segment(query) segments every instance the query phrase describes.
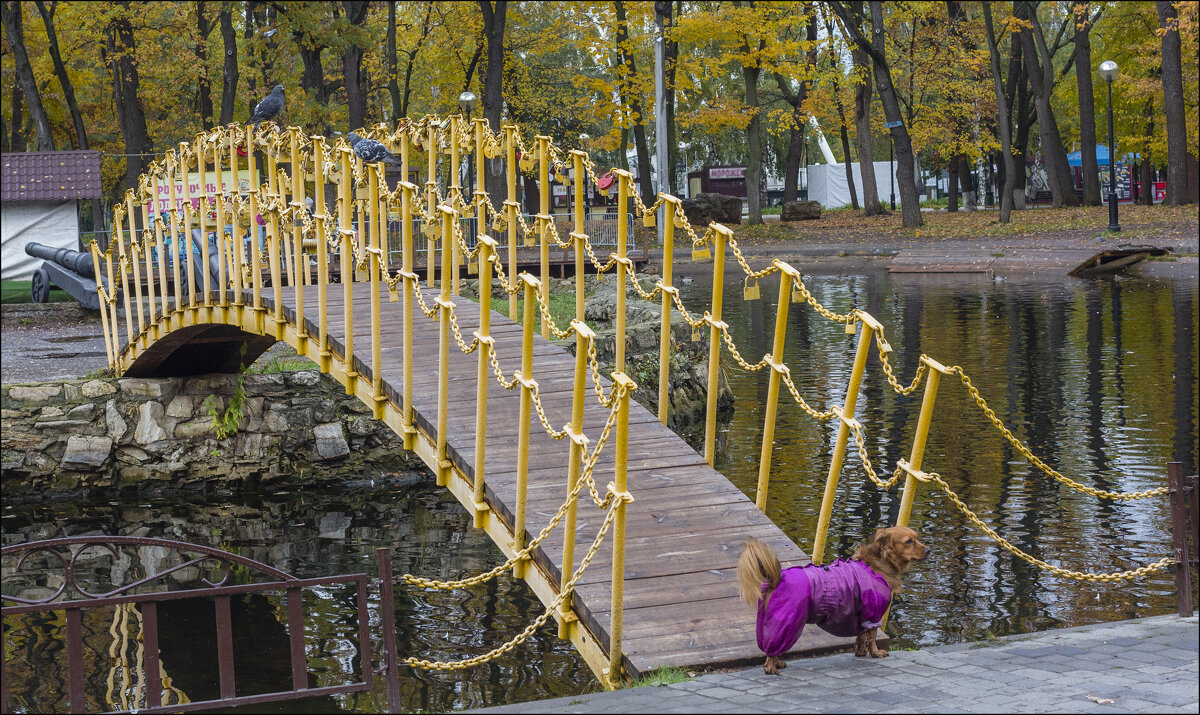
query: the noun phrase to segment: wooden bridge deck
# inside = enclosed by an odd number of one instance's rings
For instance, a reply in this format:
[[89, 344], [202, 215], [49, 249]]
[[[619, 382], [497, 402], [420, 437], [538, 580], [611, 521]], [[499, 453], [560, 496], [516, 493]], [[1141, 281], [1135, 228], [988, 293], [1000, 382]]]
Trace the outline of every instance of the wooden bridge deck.
[[[623, 651], [628, 665], [641, 674], [659, 666], [698, 666], [754, 662], [763, 657], [755, 642], [755, 615], [737, 596], [735, 565], [745, 539], [751, 535], [772, 545], [786, 567], [808, 563], [808, 557], [731, 482], [706, 464], [704, 458], [642, 406], [631, 401], [628, 461], [628, 488], [636, 500], [627, 509]], [[507, 391], [494, 378], [489, 381], [486, 457], [486, 501], [511, 534], [516, 494], [519, 390]], [[570, 442], [550, 439], [532, 412], [527, 511], [527, 538], [534, 538], [558, 510], [566, 495]], [[474, 475], [477, 354], [465, 355], [451, 343], [448, 454], [467, 481]], [[414, 406], [421, 439], [435, 440], [437, 420], [438, 323], [414, 308]], [[550, 423], [559, 428], [570, 420], [574, 358], [561, 348], [536, 336], [533, 370]], [[593, 637], [607, 649], [611, 582], [611, 533], [576, 588], [573, 607]], [[403, 311], [382, 292], [382, 375], [385, 390], [394, 405], [401, 406]], [[490, 325], [498, 361], [508, 378], [519, 367], [521, 329], [506, 317], [493, 311]], [[370, 300], [367, 284], [357, 284], [354, 312], [356, 362], [359, 373], [370, 381]], [[582, 560], [604, 517], [593, 505], [585, 488], [580, 497], [575, 562]], [[552, 584], [559, 584], [563, 540], [561, 524], [540, 546], [534, 562]], [[328, 290], [327, 317], [332, 352], [344, 357], [342, 285]], [[853, 639], [835, 638], [816, 628], [808, 628], [791, 653], [812, 653], [850, 646]], [[590, 384], [583, 430], [594, 446], [609, 412], [597, 403]], [[478, 303], [454, 296], [460, 329], [467, 341], [480, 322]], [[304, 311], [311, 355], [316, 356], [317, 291], [315, 286], [305, 289]], [[614, 474], [613, 440], [609, 441], [594, 474], [601, 495]], [[285, 316], [294, 327], [294, 290], [284, 288]], [[432, 306], [436, 291], [425, 290], [426, 303]]]

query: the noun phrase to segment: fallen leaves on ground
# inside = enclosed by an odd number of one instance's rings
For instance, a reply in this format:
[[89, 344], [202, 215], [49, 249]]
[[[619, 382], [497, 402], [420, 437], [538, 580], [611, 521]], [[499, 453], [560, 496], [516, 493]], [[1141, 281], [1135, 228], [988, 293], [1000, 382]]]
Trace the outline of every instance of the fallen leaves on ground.
[[1090, 700], [1098, 704], [1110, 704], [1115, 702], [1115, 698], [1104, 698], [1092, 695], [1093, 694], [1087, 694], [1086, 697]]

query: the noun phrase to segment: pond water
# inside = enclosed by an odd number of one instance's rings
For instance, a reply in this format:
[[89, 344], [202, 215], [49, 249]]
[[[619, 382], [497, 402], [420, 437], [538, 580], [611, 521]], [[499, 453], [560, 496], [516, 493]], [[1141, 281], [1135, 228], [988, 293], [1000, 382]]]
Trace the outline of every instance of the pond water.
[[[805, 277], [812, 292], [833, 311], [860, 306], [884, 324], [898, 378], [907, 385], [923, 352], [948, 365], [962, 365], [997, 414], [1037, 455], [1074, 480], [1111, 491], [1140, 491], [1165, 484], [1165, 462], [1178, 458], [1188, 474], [1196, 470], [1200, 432], [1198, 290], [1195, 280], [1019, 280], [873, 275]], [[86, 533], [136, 534], [218, 545], [301, 577], [374, 571], [374, 548], [392, 547], [394, 572], [453, 579], [484, 571], [503, 559], [446, 490], [417, 475], [376, 476], [376, 482], [335, 490], [266, 495], [4, 505], [3, 543]], [[895, 647], [919, 647], [1174, 611], [1173, 577], [1166, 574], [1119, 584], [1080, 583], [1038, 570], [999, 547], [931, 488], [923, 488], [915, 500], [911, 522], [934, 552], [908, 574], [887, 628]], [[923, 466], [939, 473], [980, 517], [1014, 545], [1058, 566], [1088, 572], [1121, 572], [1169, 554], [1169, 518], [1166, 498], [1112, 503], [1070, 490], [1033, 468], [995, 431], [957, 379], [943, 379]], [[524, 644], [487, 666], [443, 674], [401, 668], [405, 710], [441, 711], [583, 693], [600, 687], [573, 648], [545, 626]], [[517, 635], [542, 609], [528, 589], [504, 578], [465, 591], [433, 592], [397, 587], [396, 610], [400, 654], [447, 660], [476, 656]], [[788, 399], [781, 401], [767, 514], [806, 551], [810, 549], [836, 429], [813, 421]], [[800, 393], [819, 410], [843, 400], [857, 338], [799, 304], [790, 306], [786, 361]], [[873, 351], [855, 417], [865, 426], [868, 452], [885, 476], [909, 453], [922, 394], [901, 398], [887, 385]], [[756, 486], [767, 374], [727, 369], [736, 398], [735, 412], [721, 428], [716, 467], [753, 499]], [[62, 634], [62, 620], [5, 622], [6, 658], [39, 657], [31, 685], [10, 684], [10, 704], [31, 711], [63, 709], [65, 656], [50, 637]], [[878, 526], [895, 522], [900, 491], [881, 492], [867, 480], [853, 451], [846, 460], [828, 538], [826, 557], [846, 556]], [[353, 598], [331, 589], [305, 600], [318, 634], [309, 642], [310, 666], [323, 685], [355, 678], [354, 642], [335, 635], [339, 628], [354, 634]], [[774, 289], [764, 282], [762, 301], [742, 302], [740, 282], [726, 284], [725, 318], [742, 353], [752, 360], [769, 351], [776, 307]], [[164, 666], [193, 700], [216, 695], [215, 669], [198, 647], [164, 655]], [[266, 711], [385, 711], [386, 698], [381, 684], [373, 692], [257, 708]], [[288, 678], [266, 641], [280, 635], [247, 630], [238, 637], [262, 640], [239, 668], [239, 682]], [[283, 598], [245, 599], [241, 618], [282, 619]], [[700, 279], [684, 288], [683, 301], [695, 311], [708, 303], [712, 289]], [[102, 663], [111, 615], [85, 624]], [[96, 710], [105, 707], [103, 682], [88, 691]], [[174, 613], [180, 625], [197, 615], [183, 608]]]

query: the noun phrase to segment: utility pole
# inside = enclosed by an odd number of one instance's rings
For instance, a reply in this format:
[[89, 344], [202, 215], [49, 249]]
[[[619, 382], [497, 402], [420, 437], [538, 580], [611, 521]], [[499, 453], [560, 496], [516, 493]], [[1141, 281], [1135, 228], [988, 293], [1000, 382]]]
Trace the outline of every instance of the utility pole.
[[[668, 159], [665, 78], [665, 4], [671, 0], [656, 0], [655, 5], [656, 32], [655, 37], [655, 135], [656, 158], [655, 165], [657, 176], [656, 189], [661, 193], [672, 193], [672, 188], [668, 185], [670, 172], [667, 165]], [[661, 208], [656, 221], [658, 241], [661, 246], [664, 241], [664, 225], [667, 218], [665, 203]]]

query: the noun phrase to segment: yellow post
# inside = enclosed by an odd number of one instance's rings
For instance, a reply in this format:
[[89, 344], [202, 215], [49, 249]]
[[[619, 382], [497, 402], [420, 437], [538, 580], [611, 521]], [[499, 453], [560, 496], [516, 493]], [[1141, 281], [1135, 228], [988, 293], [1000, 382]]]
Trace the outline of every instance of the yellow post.
[[402, 307], [404, 323], [402, 352], [403, 366], [403, 436], [405, 450], [414, 450], [417, 429], [414, 423], [413, 406], [413, 291], [419, 290], [419, 281], [413, 270], [412, 201], [418, 187], [406, 181], [402, 181], [401, 235], [402, 267], [401, 274], [404, 286]]
[[584, 262], [586, 241], [583, 184], [584, 167], [583, 163], [584, 153], [578, 150], [571, 150], [574, 173], [574, 217], [575, 227], [572, 236], [574, 241], [576, 286], [576, 319], [582, 322], [584, 318], [585, 292], [585, 266]]
[[706, 462], [713, 467], [715, 463], [715, 439], [717, 420], [717, 404], [718, 400], [722, 330], [728, 326], [722, 320], [723, 298], [723, 278], [726, 241], [733, 235], [729, 228], [719, 224], [714, 225], [713, 267], [713, 291], [710, 314], [710, 334], [704, 452]]
[[196, 145], [197, 167], [199, 178], [198, 188], [200, 192], [199, 219], [201, 251], [201, 266], [203, 297], [203, 308], [201, 312], [200, 322], [211, 322], [213, 314], [211, 293], [210, 246], [208, 238], [208, 222], [207, 217], [209, 204], [208, 197], [206, 163], [207, 163], [205, 142], [197, 141]]
[[628, 171], [615, 170], [618, 180], [618, 236], [617, 241], [618, 269], [618, 285], [616, 297], [615, 356], [615, 370], [624, 374], [626, 339], [626, 294], [629, 269], [627, 255], [628, 229], [628, 200], [633, 177]]
[[495, 342], [490, 336], [491, 265], [490, 258], [498, 244], [489, 236], [481, 233], [477, 236], [480, 244], [478, 256], [480, 328], [474, 332], [480, 343], [478, 353], [476, 428], [473, 495], [474, 509], [474, 526], [483, 529], [489, 508], [484, 499], [485, 467], [487, 424], [487, 401], [488, 389], [491, 383], [490, 366], [490, 356]]
[[227, 319], [228, 312], [225, 307], [228, 303], [228, 292], [230, 273], [228, 266], [228, 246], [225, 232], [224, 187], [224, 173], [221, 163], [221, 144], [214, 139], [213, 146], [213, 171], [215, 175], [214, 220], [215, 243], [218, 257], [218, 292], [216, 313], [218, 321], [223, 321]]
[[254, 130], [252, 125], [247, 125], [245, 138], [249, 178], [249, 216], [252, 277], [252, 304], [254, 315], [254, 329], [260, 332], [264, 330], [262, 295], [261, 253], [258, 222], [259, 210], [259, 183], [253, 136]]
[[[539, 281], [526, 273], [522, 273], [520, 277], [524, 284], [522, 361], [519, 379], [522, 387], [519, 408], [519, 415], [517, 493], [514, 518], [513, 541], [512, 548], [516, 553], [525, 548], [526, 501], [529, 459], [530, 423], [532, 392], [537, 383], [532, 378], [533, 366], [533, 349], [534, 317], [536, 301], [535, 294], [540, 288]], [[528, 559], [523, 559], [514, 564], [514, 578], [524, 578]]]
[[279, 209], [283, 204], [281, 193], [281, 186], [274, 152], [267, 152], [268, 168], [267, 172], [268, 190], [272, 197], [275, 209], [271, 210], [267, 219], [267, 236], [269, 268], [271, 275], [274, 302], [273, 309], [274, 337], [278, 340], [284, 340], [286, 322], [283, 312], [282, 288], [287, 270], [280, 250]]
[[147, 329], [149, 333], [144, 339], [157, 339], [158, 335], [155, 282], [154, 252], [149, 242], [152, 235], [155, 239], [157, 248], [157, 240], [161, 238], [160, 233], [151, 229], [149, 214], [149, 203], [155, 200], [154, 192], [150, 184], [152, 177], [146, 177], [147, 181], [145, 194], [142, 199], [141, 203], [143, 226], [141, 242], [144, 256], [147, 288], [148, 318]]
[[[184, 221], [185, 225], [182, 232], [182, 240], [184, 260], [186, 264], [188, 291], [189, 295], [188, 304], [192, 310], [186, 322], [190, 323], [196, 319], [196, 310], [199, 300], [199, 291], [201, 286], [196, 285], [197, 266], [194, 256], [200, 248], [194, 245], [192, 231], [197, 217], [193, 216], [193, 208], [188, 171], [187, 154], [181, 150], [183, 164], [180, 168], [182, 175], [181, 179], [184, 191]], [[202, 157], [197, 153], [197, 166]], [[181, 145], [186, 149], [186, 143]]]
[[381, 364], [381, 316], [380, 289], [381, 271], [387, 268], [387, 254], [382, 244], [381, 222], [387, 217], [380, 212], [379, 184], [382, 170], [382, 164], [373, 164], [366, 167], [369, 174], [369, 211], [370, 249], [368, 253], [371, 287], [371, 347], [373, 416], [377, 419], [383, 419], [387, 398], [382, 389]]
[[[583, 432], [583, 418], [586, 394], [588, 344], [596, 338], [595, 333], [583, 322], [581, 306], [577, 304], [577, 318], [571, 322], [576, 331], [576, 348], [571, 422], [566, 429], [571, 440], [567, 490], [569, 494], [574, 489], [580, 478], [582, 457], [586, 452], [588, 441]], [[565, 518], [560, 590], [566, 589], [574, 569], [574, 553], [576, 529], [577, 499], [570, 501]], [[569, 639], [577, 619], [568, 596], [562, 604], [558, 616], [558, 634], [561, 639]]]
[[339, 232], [341, 249], [340, 276], [343, 287], [344, 319], [344, 347], [346, 378], [345, 390], [348, 395], [356, 394], [357, 378], [358, 374], [354, 366], [354, 325], [353, 316], [354, 294], [354, 272], [356, 268], [356, 261], [354, 255], [354, 232], [351, 222], [352, 187], [353, 177], [351, 170], [351, 148], [344, 144], [339, 149], [341, 160], [341, 171], [339, 193]]
[[[476, 238], [490, 234], [487, 222], [487, 195], [485, 176], [484, 129], [487, 119], [480, 118], [473, 120], [475, 127], [475, 153], [476, 183], [473, 195], [476, 212]], [[481, 273], [479, 279], [480, 294], [482, 295], [485, 284]], [[478, 249], [478, 253], [482, 253], [482, 249]], [[490, 295], [490, 282], [488, 288]]]
[[[107, 299], [104, 299], [100, 306], [100, 314], [109, 368], [115, 367], [115, 355], [112, 338], [109, 331], [109, 325]], [[94, 239], [89, 245], [92, 257], [94, 274], [98, 286], [103, 286], [103, 280], [100, 265], [98, 245]], [[111, 281], [107, 287], [106, 292], [111, 292]]]
[[328, 329], [327, 294], [329, 277], [328, 262], [328, 238], [326, 230], [326, 214], [324, 168], [324, 136], [314, 135], [310, 137], [312, 144], [312, 160], [314, 179], [314, 221], [316, 233], [316, 250], [318, 261], [318, 326], [319, 364], [322, 371], [326, 373], [330, 371], [332, 354], [329, 346]]
[[[133, 314], [131, 307], [127, 265], [119, 265], [119, 272], [121, 277], [122, 293], [123, 298], [128, 345], [131, 349], [134, 345]], [[127, 215], [123, 211], [119, 213], [114, 212], [114, 221], [121, 264], [132, 263], [133, 257], [127, 255], [122, 229], [122, 221]], [[132, 232], [132, 216], [127, 216], [130, 220], [130, 228]]]
[[[426, 143], [428, 162], [426, 188], [427, 201], [426, 214], [427, 220], [431, 226], [435, 216], [437, 177], [436, 171], [437, 159], [437, 146], [436, 127], [431, 124], [428, 129], [428, 139]], [[430, 227], [423, 227], [427, 238], [427, 257], [426, 261], [427, 283], [430, 288], [435, 287], [435, 270], [436, 258], [434, 232]]]
[[[244, 248], [245, 244], [241, 236], [240, 216], [236, 214], [235, 206], [240, 203], [237, 170], [238, 166], [236, 138], [238, 133], [234, 130], [227, 130], [229, 138], [230, 175], [229, 179], [230, 211], [229, 219], [230, 233], [229, 239], [232, 245], [232, 262], [230, 266], [233, 292], [233, 302], [236, 322], [239, 326], [243, 324], [243, 268], [245, 264]], [[248, 223], [248, 230], [254, 225], [251, 219]]]
[[[550, 211], [550, 192], [548, 164], [549, 160], [549, 147], [550, 137], [538, 135], [536, 139], [538, 143], [540, 180], [539, 185], [540, 201], [539, 205], [540, 273], [540, 288], [543, 302], [549, 306], [549, 223], [553, 221]], [[543, 319], [541, 330], [542, 337], [546, 339], [550, 337], [548, 324]]]
[[[180, 318], [183, 305], [181, 263], [188, 259], [188, 254], [184, 252], [186, 245], [186, 240], [179, 230], [177, 200], [175, 178], [176, 162], [168, 164], [168, 175], [170, 203], [171, 260], [175, 302], [171, 320], [170, 329], [174, 330], [180, 327], [182, 322]], [[176, 154], [182, 160], [183, 152], [181, 151]], [[185, 181], [187, 172], [183, 171]], [[190, 232], [190, 225], [185, 229]], [[99, 280], [99, 272], [96, 279]]]
[[[461, 198], [462, 191], [459, 182], [459, 155], [458, 118], [453, 116], [449, 118], [449, 151], [450, 155], [449, 174], [449, 183], [446, 197], [448, 202], [457, 210], [456, 198]], [[460, 281], [459, 270], [462, 260], [461, 249], [455, 237], [451, 234], [449, 247], [451, 258], [451, 294], [460, 295]], [[446, 240], [444, 233], [442, 240]], [[443, 246], [443, 251], [448, 250]]]
[[128, 264], [134, 288], [136, 303], [137, 325], [137, 334], [139, 345], [143, 339], [143, 334], [146, 328], [144, 315], [141, 273], [141, 267], [138, 253], [143, 242], [139, 239], [136, 224], [136, 216], [133, 204], [133, 190], [126, 192], [127, 217], [129, 228], [129, 244]]
[[862, 321], [862, 329], [842, 411], [843, 418], [839, 422], [839, 428], [832, 456], [821, 508], [815, 533], [813, 550], [811, 557], [813, 563], [821, 563], [831, 514], [850, 430], [848, 419], [852, 419], [874, 331], [882, 327], [874, 318], [860, 310], [857, 314]]
[[[908, 465], [911, 470], [916, 471], [920, 470], [932, 415], [941, 376], [952, 374], [947, 368], [935, 360], [923, 355], [921, 359], [929, 369], [916, 431]], [[906, 474], [905, 484], [896, 525], [906, 527], [909, 523], [909, 519], [917, 485], [917, 481], [911, 472]]]
[[[308, 281], [308, 266], [304, 256], [302, 234], [302, 223], [298, 214], [306, 209], [303, 199], [303, 169], [301, 165], [298, 144], [297, 127], [289, 127], [290, 151], [290, 170], [292, 182], [291, 199], [289, 203], [293, 210], [292, 231], [292, 243], [297, 275], [294, 284], [297, 348], [298, 355], [307, 356], [307, 331], [305, 323], [304, 296], [304, 286]], [[343, 180], [348, 180], [344, 175]]]
[[450, 246], [454, 241], [453, 234], [453, 222], [457, 220], [457, 213], [453, 208], [443, 205], [439, 209], [442, 221], [442, 261], [441, 292], [436, 301], [439, 308], [439, 354], [438, 409], [436, 443], [437, 465], [437, 484], [442, 487], [447, 485], [452, 465], [447, 456], [449, 375], [450, 313], [455, 304], [450, 300], [450, 280], [448, 276], [453, 258]]
[[[113, 368], [117, 368], [121, 350], [119, 340], [120, 334], [117, 305], [115, 300], [116, 286], [113, 269], [114, 255], [111, 243], [112, 240], [118, 240], [120, 214], [118, 210], [114, 210], [114, 235], [108, 249], [105, 258], [105, 267], [107, 278], [107, 290], [110, 296], [110, 301], [108, 307], [111, 317], [111, 339], [113, 351]], [[126, 318], [130, 315], [126, 310]]]
[[622, 372], [613, 372], [614, 386], [620, 391], [620, 402], [616, 428], [614, 498], [620, 500], [614, 507], [612, 572], [611, 583], [609, 665], [606, 672], [609, 688], [616, 688], [622, 679], [623, 663], [622, 646], [624, 569], [627, 483], [629, 405], [630, 395], [636, 387], [635, 383]]
[[674, 227], [674, 209], [679, 200], [672, 196], [664, 195], [664, 240], [662, 270], [662, 285], [660, 341], [659, 389], [658, 418], [662, 424], [667, 425], [669, 414], [669, 392], [672, 296], [676, 290], [672, 285]]
[[[507, 199], [504, 204], [508, 214], [508, 263], [506, 271], [510, 283], [515, 281], [517, 272], [517, 233], [519, 205], [516, 196], [517, 187], [516, 180], [520, 170], [516, 157], [516, 138], [517, 126], [507, 124], [504, 128], [506, 148]], [[517, 294], [509, 296], [509, 318], [515, 322], [517, 318]]]
[[785, 368], [783, 357], [785, 344], [788, 310], [790, 299], [792, 282], [800, 278], [799, 273], [788, 264], [776, 260], [775, 263], [780, 266], [780, 285], [773, 346], [770, 361], [771, 373], [770, 373], [762, 443], [759, 465], [759, 474], [756, 495], [756, 506], [765, 513], [768, 493], [775, 425], [777, 413], [779, 386], [782, 372]]

